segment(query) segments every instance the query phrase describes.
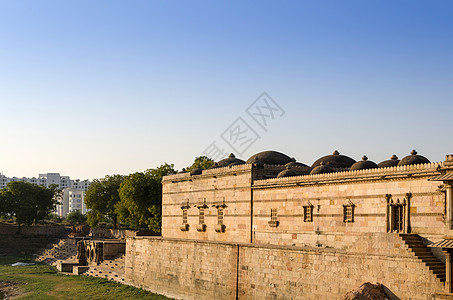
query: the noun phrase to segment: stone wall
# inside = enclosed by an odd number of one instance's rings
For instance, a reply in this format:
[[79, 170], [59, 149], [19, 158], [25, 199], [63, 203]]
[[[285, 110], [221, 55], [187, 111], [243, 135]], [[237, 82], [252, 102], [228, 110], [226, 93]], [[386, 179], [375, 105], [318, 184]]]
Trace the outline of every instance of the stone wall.
[[[63, 235], [71, 231], [64, 226], [60, 225], [35, 225], [31, 226], [21, 226], [21, 235], [40, 235], [56, 237]], [[0, 223], [0, 235], [11, 235], [15, 234], [18, 230], [18, 225], [13, 224]]]
[[[229, 168], [212, 169], [203, 171], [203, 175], [191, 176], [187, 173], [168, 176], [163, 180], [162, 229], [162, 236], [166, 237], [221, 241], [251, 242], [251, 224], [250, 220], [251, 208], [251, 165], [240, 165]], [[224, 205], [223, 217], [224, 232], [215, 231], [218, 224], [218, 205]], [[197, 225], [200, 225], [199, 215], [200, 209], [204, 205], [205, 232], [197, 230]], [[188, 230], [180, 230], [183, 223], [183, 211], [182, 207], [186, 207], [188, 216]]]
[[36, 253], [48, 244], [54, 242], [56, 238], [61, 238], [66, 237], [69, 232], [69, 230], [63, 226], [53, 225], [45, 225], [23, 226], [21, 229], [21, 234], [17, 234], [18, 226], [13, 224], [1, 223], [0, 226], [0, 255], [28, 255]]
[[187, 299], [234, 299], [236, 294], [237, 274], [237, 257], [238, 246], [234, 244], [197, 242], [185, 240], [169, 240], [151, 237], [127, 238], [125, 269], [125, 279], [126, 283], [172, 297]]
[[[206, 170], [200, 175], [180, 174], [163, 177], [163, 205], [162, 236], [168, 238], [181, 238], [201, 240], [236, 242], [251, 242], [284, 245], [307, 246], [325, 246], [339, 248], [346, 248], [365, 232], [378, 233], [391, 232], [388, 199], [396, 203], [406, 201], [407, 217], [406, 223], [408, 232], [419, 234], [426, 238], [436, 240], [448, 233], [446, 222], [446, 202], [445, 193], [438, 187], [440, 183], [428, 180], [439, 173], [438, 169], [443, 163], [431, 163], [425, 164], [311, 175], [264, 179], [271, 173], [278, 171], [277, 166], [265, 166], [261, 169], [246, 165]], [[343, 205], [354, 205], [354, 222], [344, 222]], [[223, 213], [224, 232], [216, 231], [218, 223], [218, 206], [224, 202], [225, 206]], [[200, 206], [205, 205], [205, 231], [198, 231]], [[304, 206], [312, 206], [312, 221], [304, 221]], [[275, 209], [279, 226], [271, 226], [271, 209]], [[188, 210], [187, 227], [182, 228], [184, 207]]]
[[108, 239], [124, 239], [128, 237], [139, 236], [155, 236], [160, 235], [159, 233], [155, 233], [151, 231], [145, 230], [134, 230], [120, 229], [98, 228], [90, 228], [90, 236], [95, 238]]
[[144, 237], [128, 238], [126, 250], [126, 279], [130, 284], [172, 297], [188, 299], [235, 299], [237, 294], [239, 299], [336, 299], [367, 281], [381, 283], [396, 296], [402, 299], [429, 299], [436, 292], [443, 291], [443, 286], [420, 260], [411, 254], [398, 235], [385, 233], [363, 234], [348, 250], [273, 245], [241, 244], [201, 241]]
[[[432, 238], [440, 237], [447, 232], [444, 221], [445, 201], [445, 195], [438, 191], [438, 182], [428, 181], [429, 176], [399, 178], [395, 180], [378, 180], [368, 181], [333, 183], [300, 187], [296, 186], [287, 186], [279, 180], [268, 180], [257, 184], [268, 184], [263, 188], [254, 188], [253, 201], [254, 210], [253, 223], [254, 241], [258, 243], [264, 243], [286, 245], [308, 245], [312, 246], [321, 245], [338, 248], [345, 248], [356, 240], [363, 233], [382, 233], [390, 231], [387, 201], [386, 195], [390, 195], [394, 202], [408, 200], [407, 193], [411, 195], [407, 205], [409, 218], [409, 232]], [[354, 222], [344, 222], [343, 205], [354, 204]], [[307, 223], [304, 219], [304, 206], [313, 205], [313, 219]], [[278, 228], [269, 226], [271, 208], [277, 209]], [[275, 187], [268, 187], [271, 183]]]

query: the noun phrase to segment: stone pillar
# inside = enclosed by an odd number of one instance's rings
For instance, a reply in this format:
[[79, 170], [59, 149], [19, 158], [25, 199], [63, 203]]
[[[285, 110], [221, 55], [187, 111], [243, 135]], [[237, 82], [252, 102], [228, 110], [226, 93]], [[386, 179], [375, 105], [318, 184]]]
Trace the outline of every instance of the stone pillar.
[[446, 290], [448, 293], [452, 293], [453, 292], [452, 285], [452, 274], [451, 257], [451, 253], [452, 249], [443, 249], [446, 259], [446, 279], [445, 284]]
[[447, 229], [450, 230], [452, 229], [453, 221], [453, 197], [452, 186], [451, 182], [445, 182], [444, 185], [445, 190], [446, 194], [446, 221]]
[[406, 194], [406, 198], [404, 201], [404, 233], [409, 233], [411, 232], [410, 221], [410, 204], [412, 196], [411, 192]]

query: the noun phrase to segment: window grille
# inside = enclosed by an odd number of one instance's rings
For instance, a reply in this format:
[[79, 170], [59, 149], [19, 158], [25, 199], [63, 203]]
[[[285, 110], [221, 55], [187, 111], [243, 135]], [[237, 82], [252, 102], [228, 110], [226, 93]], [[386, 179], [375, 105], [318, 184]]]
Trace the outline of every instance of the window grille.
[[223, 225], [224, 223], [223, 224], [224, 220], [224, 212], [223, 208], [219, 207], [218, 210], [218, 225]]
[[308, 205], [303, 207], [304, 209], [304, 222], [313, 222], [313, 207], [312, 205]]
[[354, 211], [355, 205], [349, 200], [348, 199], [348, 203], [343, 205], [343, 221], [347, 223], [350, 223], [354, 222]]
[[187, 224], [188, 222], [188, 212], [187, 208], [185, 208], [182, 210], [183, 214], [182, 216], [183, 224]]
[[204, 224], [205, 222], [205, 215], [204, 208], [200, 207], [199, 210], [199, 224]]
[[268, 222], [269, 226], [273, 227], [277, 227], [279, 225], [279, 221], [277, 219], [277, 210], [276, 208], [272, 208], [271, 211], [270, 221]]

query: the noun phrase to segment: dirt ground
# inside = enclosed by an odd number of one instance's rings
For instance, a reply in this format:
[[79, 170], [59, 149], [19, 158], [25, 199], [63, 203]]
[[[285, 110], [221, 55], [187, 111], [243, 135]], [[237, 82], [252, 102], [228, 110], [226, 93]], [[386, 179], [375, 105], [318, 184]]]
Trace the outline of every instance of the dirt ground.
[[20, 283], [12, 281], [0, 281], [0, 299], [15, 299], [26, 294], [26, 293], [22, 288], [23, 283]]

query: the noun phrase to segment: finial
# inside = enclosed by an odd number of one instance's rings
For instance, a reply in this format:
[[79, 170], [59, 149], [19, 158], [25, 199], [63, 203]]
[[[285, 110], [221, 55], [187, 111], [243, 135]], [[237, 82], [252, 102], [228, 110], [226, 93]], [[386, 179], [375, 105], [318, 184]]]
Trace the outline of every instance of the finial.
[[228, 157], [231, 158], [235, 158], [235, 155], [232, 153], [230, 153]]
[[363, 161], [367, 161], [368, 159], [368, 158], [365, 154], [362, 158]]
[[390, 159], [393, 160], [398, 160], [398, 158], [395, 154], [393, 155], [392, 155]]
[[339, 155], [340, 154], [336, 149], [333, 153], [333, 155]]
[[181, 169], [183, 170], [181, 171], [186, 172], [186, 169], [184, 168]]
[[412, 150], [411, 153], [411, 155], [416, 155], [417, 153], [417, 151], [416, 150]]
[[293, 157], [290, 159], [294, 162], [296, 162], [296, 159]]

